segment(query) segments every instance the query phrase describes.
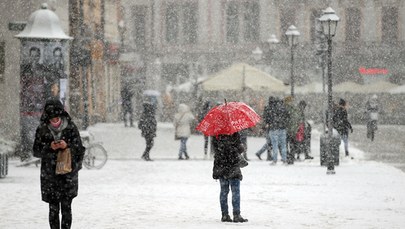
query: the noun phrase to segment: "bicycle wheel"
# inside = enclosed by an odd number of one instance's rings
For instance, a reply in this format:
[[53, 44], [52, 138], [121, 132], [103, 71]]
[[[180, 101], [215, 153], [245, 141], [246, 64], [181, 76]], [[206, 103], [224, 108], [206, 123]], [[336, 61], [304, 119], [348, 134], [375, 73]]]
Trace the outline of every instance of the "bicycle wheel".
[[85, 154], [83, 163], [86, 168], [91, 169], [101, 169], [106, 163], [108, 158], [107, 156], [107, 152], [102, 145], [98, 144], [91, 144], [86, 148], [86, 152]]

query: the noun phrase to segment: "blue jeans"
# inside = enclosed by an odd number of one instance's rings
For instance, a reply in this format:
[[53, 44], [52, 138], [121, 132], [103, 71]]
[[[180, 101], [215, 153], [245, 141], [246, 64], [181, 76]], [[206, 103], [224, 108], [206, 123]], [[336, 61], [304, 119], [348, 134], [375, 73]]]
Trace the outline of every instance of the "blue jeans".
[[232, 195], [232, 200], [233, 214], [240, 214], [240, 180], [238, 179], [226, 179], [220, 178], [220, 185], [221, 189], [220, 194], [220, 198], [221, 212], [224, 214], [228, 214], [228, 195], [230, 188], [228, 187], [231, 187]]
[[255, 154], [260, 155], [264, 152], [269, 149], [271, 141], [270, 134], [270, 133], [269, 131], [266, 135], [266, 143], [261, 147], [263, 148], [259, 149], [259, 151]]
[[187, 137], [181, 137], [180, 140], [180, 146], [179, 153], [179, 157], [182, 157], [183, 153], [186, 157], [187, 153], [187, 148], [186, 144], [188, 139]]
[[281, 154], [283, 163], [284, 162], [286, 162], [286, 150], [287, 152], [286, 145], [286, 130], [284, 129], [280, 129], [276, 130], [270, 130], [270, 136], [273, 149], [273, 161], [277, 163], [277, 159], [279, 147], [281, 148]]
[[341, 138], [344, 144], [345, 153], [346, 152], [348, 152], [348, 134], [345, 134], [341, 135]]

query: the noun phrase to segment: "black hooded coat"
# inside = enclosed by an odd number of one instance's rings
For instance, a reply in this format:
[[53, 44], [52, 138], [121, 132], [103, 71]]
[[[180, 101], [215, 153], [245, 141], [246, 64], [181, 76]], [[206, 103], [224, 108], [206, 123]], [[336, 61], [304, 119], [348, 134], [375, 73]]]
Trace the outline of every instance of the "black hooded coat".
[[151, 104], [147, 103], [143, 103], [143, 112], [138, 123], [138, 127], [141, 131], [141, 136], [147, 138], [152, 138], [156, 137], [157, 125], [157, 123], [155, 115], [155, 107]]
[[239, 164], [239, 154], [244, 153], [244, 147], [241, 141], [240, 133], [235, 133], [231, 135], [224, 135], [214, 136], [213, 139], [214, 158], [213, 175], [213, 179], [237, 179], [242, 180], [243, 178], [241, 170]]
[[[73, 199], [78, 193], [78, 171], [82, 168], [82, 164], [85, 148], [82, 144], [81, 138], [78, 129], [71, 119], [69, 115], [64, 109], [62, 103], [56, 99], [51, 99], [46, 102], [43, 113], [41, 117], [39, 126], [37, 128], [33, 148], [34, 156], [40, 158], [41, 158], [41, 174], [40, 176], [42, 200], [46, 202], [59, 202], [63, 200]], [[56, 161], [58, 151], [51, 148], [51, 142], [58, 139], [63, 140], [67, 143], [67, 147], [70, 148], [72, 156], [72, 172], [62, 175], [56, 175]], [[61, 130], [57, 133], [60, 133], [55, 138], [55, 132], [53, 133], [50, 126], [49, 120], [54, 117], [59, 117], [62, 119]]]

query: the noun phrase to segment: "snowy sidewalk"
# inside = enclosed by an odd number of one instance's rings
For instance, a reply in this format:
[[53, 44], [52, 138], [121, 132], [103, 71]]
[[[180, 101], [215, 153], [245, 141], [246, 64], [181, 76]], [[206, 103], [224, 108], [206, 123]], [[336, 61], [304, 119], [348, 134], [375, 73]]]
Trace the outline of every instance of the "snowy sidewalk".
[[[249, 219], [248, 224], [220, 223], [219, 190], [219, 183], [212, 179], [212, 160], [203, 160], [202, 146], [203, 136], [192, 136], [188, 142], [190, 161], [176, 161], [179, 141], [174, 141], [172, 125], [159, 122], [158, 135], [151, 153], [152, 163], [140, 160], [145, 144], [137, 128], [125, 128], [120, 124], [99, 124], [90, 128], [97, 141], [102, 141], [109, 154], [109, 160], [102, 170], [91, 170], [83, 169], [80, 173], [79, 195], [73, 202], [73, 228], [235, 228], [239, 227], [250, 228], [405, 228], [405, 174], [399, 170], [381, 163], [362, 160], [363, 152], [350, 148], [354, 161], [342, 157], [340, 165], [336, 167], [336, 175], [326, 175], [326, 168], [319, 165], [319, 133], [313, 130], [312, 145], [312, 154], [315, 160], [299, 162], [289, 166], [278, 165], [270, 167], [268, 162], [258, 160], [253, 153], [265, 143], [263, 138], [248, 138], [248, 155], [251, 160], [249, 166], [242, 170], [244, 178], [241, 184], [241, 215]], [[48, 228], [47, 218], [49, 206], [40, 200], [39, 179], [39, 169], [35, 167], [15, 167], [16, 161], [11, 161], [9, 175], [4, 179], [0, 179], [0, 228]]]

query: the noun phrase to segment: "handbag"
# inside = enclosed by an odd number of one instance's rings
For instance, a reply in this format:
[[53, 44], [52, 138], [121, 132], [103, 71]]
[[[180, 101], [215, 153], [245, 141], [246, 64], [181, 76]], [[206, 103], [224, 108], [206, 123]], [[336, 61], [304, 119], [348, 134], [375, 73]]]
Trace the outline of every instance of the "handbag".
[[304, 123], [300, 123], [298, 130], [296, 134], [296, 141], [298, 142], [302, 142], [304, 140], [305, 134], [305, 128]]
[[248, 161], [246, 160], [242, 154], [238, 154], [238, 166], [241, 168], [246, 167], [248, 165]]
[[61, 175], [68, 173], [69, 173], [72, 171], [71, 162], [71, 153], [70, 148], [65, 148], [67, 149], [61, 150], [59, 151], [57, 155], [56, 170], [56, 174]]

